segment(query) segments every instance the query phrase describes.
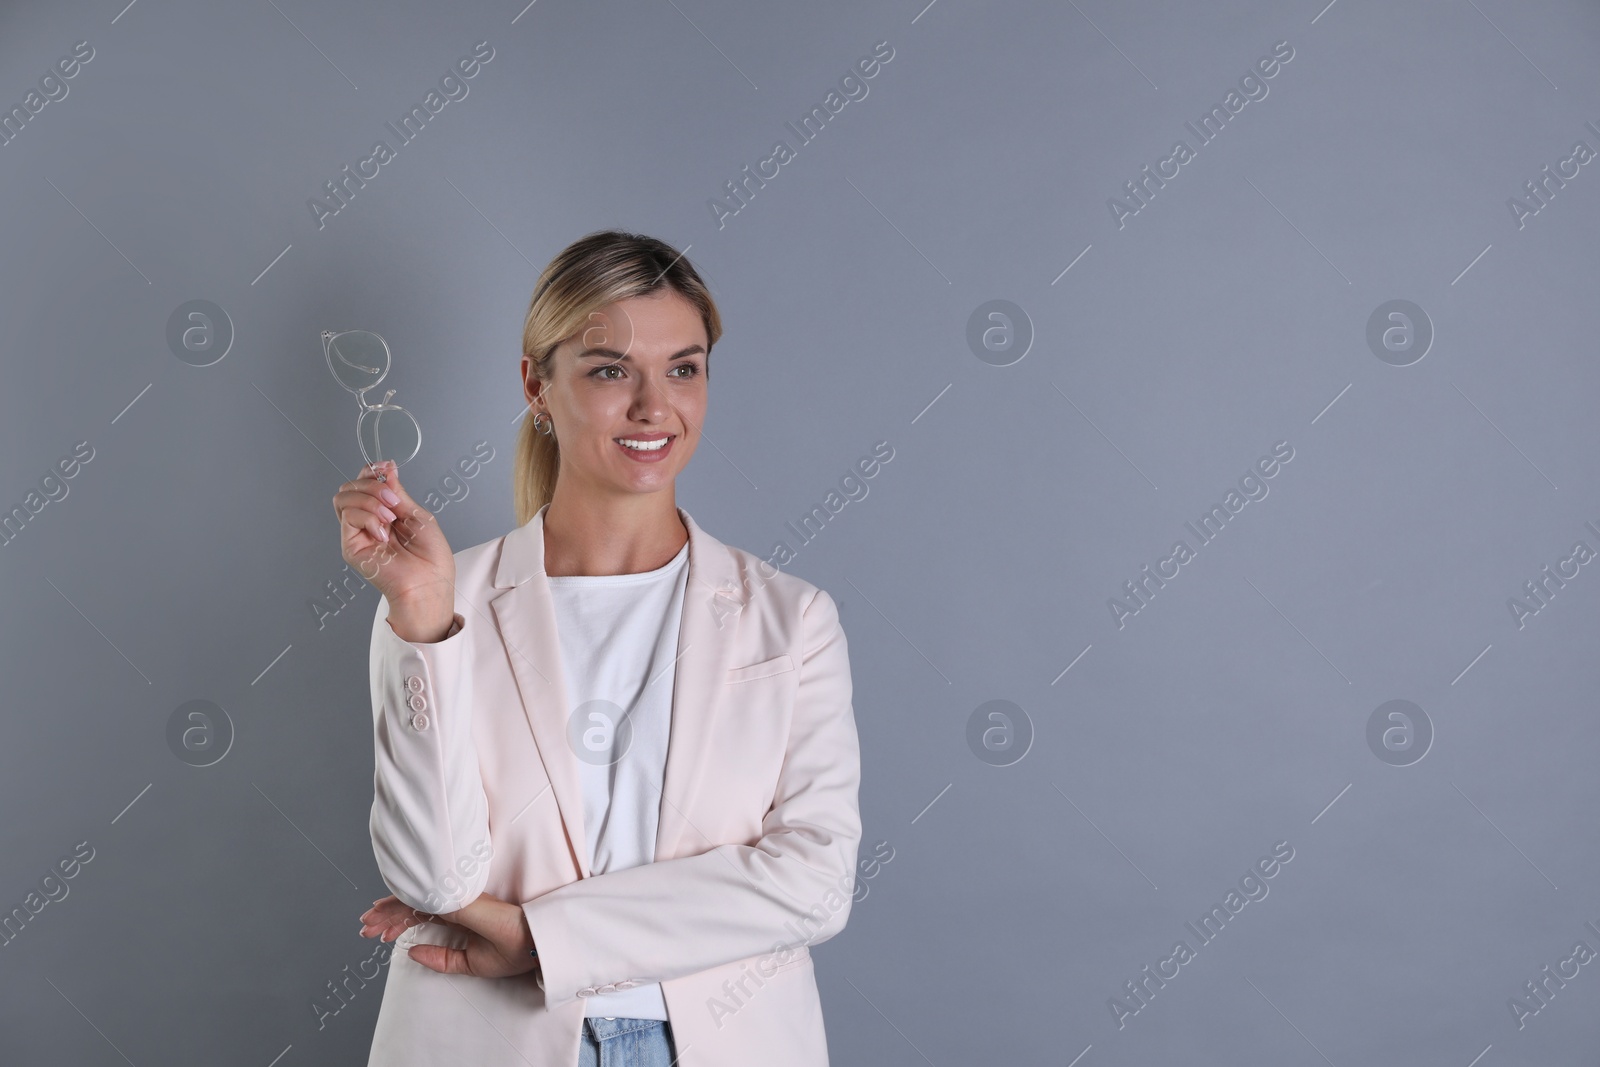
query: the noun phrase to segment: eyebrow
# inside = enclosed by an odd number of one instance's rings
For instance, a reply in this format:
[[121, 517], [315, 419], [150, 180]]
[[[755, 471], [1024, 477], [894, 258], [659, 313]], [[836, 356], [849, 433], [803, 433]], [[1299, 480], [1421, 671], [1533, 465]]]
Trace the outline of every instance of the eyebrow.
[[[606, 347], [590, 347], [576, 354], [576, 358], [605, 358], [610, 360], [632, 362], [631, 356]], [[704, 348], [696, 344], [687, 347], [668, 357], [669, 361], [678, 359], [697, 354], [704, 354]]]

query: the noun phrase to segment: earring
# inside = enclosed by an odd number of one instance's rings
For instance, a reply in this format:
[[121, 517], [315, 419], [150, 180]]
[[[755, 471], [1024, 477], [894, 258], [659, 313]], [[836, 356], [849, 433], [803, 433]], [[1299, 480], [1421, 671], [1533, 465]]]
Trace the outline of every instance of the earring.
[[[536, 431], [548, 436], [553, 435], [553, 421], [547, 412], [541, 410], [534, 415], [534, 424]], [[545, 417], [545, 422], [542, 426], [539, 421], [540, 416]]]

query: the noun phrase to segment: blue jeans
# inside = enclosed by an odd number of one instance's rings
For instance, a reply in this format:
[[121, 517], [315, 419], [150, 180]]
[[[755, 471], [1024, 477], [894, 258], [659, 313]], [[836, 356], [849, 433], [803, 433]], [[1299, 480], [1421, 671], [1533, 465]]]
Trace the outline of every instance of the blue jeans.
[[590, 1017], [585, 1019], [584, 1031], [580, 1040], [579, 1067], [674, 1067], [677, 1056], [669, 1022], [655, 1019]]

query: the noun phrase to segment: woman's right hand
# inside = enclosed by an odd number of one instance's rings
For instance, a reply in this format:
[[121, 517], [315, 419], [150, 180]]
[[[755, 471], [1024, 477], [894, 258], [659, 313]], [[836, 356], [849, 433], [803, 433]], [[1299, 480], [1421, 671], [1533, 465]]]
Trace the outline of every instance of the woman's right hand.
[[[365, 468], [356, 480], [342, 484], [332, 500], [340, 525], [342, 558], [389, 600], [390, 623], [405, 640], [438, 640], [449, 627], [455, 615], [455, 560], [436, 517], [416, 503], [401, 484], [395, 464], [389, 461]], [[387, 481], [378, 482], [376, 474], [383, 473]]]
[[467, 935], [467, 948], [459, 949], [425, 942], [409, 946], [408, 953], [414, 961], [443, 974], [464, 974], [485, 978], [509, 977], [530, 972], [541, 965], [529, 952], [536, 947], [521, 907], [484, 893], [461, 909], [438, 916], [415, 911], [392, 895], [375, 902], [373, 908], [361, 916], [361, 935], [386, 942], [418, 923], [435, 922], [461, 930]]

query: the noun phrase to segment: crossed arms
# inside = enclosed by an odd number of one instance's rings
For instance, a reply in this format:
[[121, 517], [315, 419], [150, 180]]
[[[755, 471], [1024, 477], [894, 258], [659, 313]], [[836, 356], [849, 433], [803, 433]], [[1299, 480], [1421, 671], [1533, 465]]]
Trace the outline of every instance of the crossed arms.
[[[578, 990], [616, 983], [660, 982], [800, 943], [819, 943], [837, 934], [848, 920], [861, 827], [858, 808], [860, 764], [846, 639], [832, 597], [819, 589], [803, 611], [798, 688], [791, 728], [774, 799], [755, 844], [719, 844], [702, 853], [581, 878], [521, 904], [538, 951], [542, 985], [550, 1008], [577, 998]], [[488, 806], [471, 732], [474, 693], [470, 642], [477, 624], [460, 618], [451, 635], [435, 643], [406, 643], [388, 625], [386, 600], [374, 620], [370, 671], [374, 718], [375, 786], [370, 828], [379, 871], [397, 899], [420, 911], [436, 913], [461, 907], [482, 893], [489, 877]]]

